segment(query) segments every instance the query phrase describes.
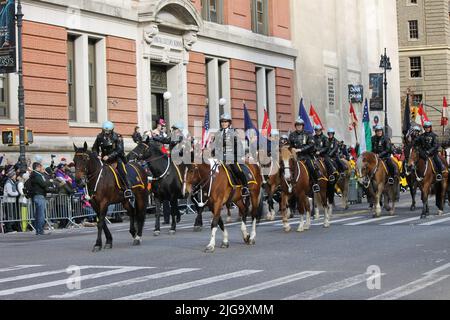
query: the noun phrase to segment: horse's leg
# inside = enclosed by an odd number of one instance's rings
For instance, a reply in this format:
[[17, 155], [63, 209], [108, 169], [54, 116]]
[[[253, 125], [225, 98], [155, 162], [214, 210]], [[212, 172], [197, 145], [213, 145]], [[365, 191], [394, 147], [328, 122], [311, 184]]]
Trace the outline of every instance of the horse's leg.
[[98, 207], [98, 211], [97, 218], [98, 216], [97, 229], [98, 233], [97, 234], [97, 239], [95, 244], [93, 248], [93, 252], [97, 252], [101, 250], [102, 248], [102, 236], [103, 226], [105, 223], [105, 219], [107, 211], [107, 206], [106, 204], [102, 204]]
[[198, 232], [202, 230], [203, 223], [202, 216], [203, 208], [197, 208], [197, 214], [194, 225], [194, 232]]
[[[412, 205], [411, 203], [410, 211], [415, 211], [416, 207], [416, 202], [415, 200], [417, 188], [414, 182], [412, 182], [410, 183], [409, 187], [412, 200]], [[412, 181], [412, 175], [409, 177], [410, 181]]]
[[421, 191], [422, 195], [422, 200], [423, 206], [422, 210], [421, 219], [425, 219], [427, 217], [428, 209], [428, 186], [425, 182]]
[[287, 195], [283, 192], [282, 193], [280, 204], [280, 209], [282, 217], [284, 231], [286, 232], [290, 232], [291, 228], [289, 224], [289, 217], [287, 211], [287, 205], [288, 199]]
[[259, 188], [258, 188], [251, 190], [250, 194], [252, 205], [251, 215], [252, 219], [252, 230], [250, 235], [249, 244], [254, 245], [255, 245], [256, 241], [256, 226], [258, 218], [258, 209], [260, 202], [260, 197], [262, 197], [262, 193], [261, 193]]
[[316, 194], [314, 194], [313, 197], [313, 202], [314, 214], [314, 218], [315, 220], [319, 220], [320, 216], [320, 210], [319, 212], [318, 202], [316, 196]]
[[159, 236], [160, 234], [160, 219], [162, 207], [162, 201], [161, 201], [157, 198], [155, 198], [155, 209], [156, 207], [155, 214], [155, 224], [153, 236]]
[[321, 189], [321, 191], [318, 195], [318, 197], [320, 197], [322, 208], [323, 206], [324, 212], [324, 222], [323, 227], [325, 228], [329, 228], [330, 226], [330, 221], [329, 223], [330, 217], [329, 213], [330, 211], [330, 207], [327, 202], [328, 198], [326, 193], [326, 190], [324, 190], [325, 192], [322, 192], [323, 189]]
[[143, 197], [148, 197], [146, 196], [148, 195], [144, 194], [139, 198], [138, 198], [136, 203], [137, 203], [135, 211], [135, 215], [136, 215], [135, 219], [137, 226], [137, 231], [132, 244], [136, 246], [141, 244], [142, 240], [143, 231], [147, 206], [147, 201], [142, 198]]
[[220, 215], [219, 219], [219, 223], [218, 221], [219, 226], [223, 232], [223, 240], [221, 246], [221, 248], [229, 248], [229, 239], [228, 232], [225, 226], [221, 217]]
[[179, 214], [180, 214], [178, 206], [178, 199], [172, 199], [170, 200], [171, 212], [171, 219], [172, 217], [171, 226], [169, 233], [171, 235], [175, 235], [176, 231], [176, 226]]
[[300, 216], [300, 220], [297, 232], [303, 232], [305, 229], [305, 224], [304, 220], [305, 210], [303, 196], [303, 194], [300, 194], [297, 202], [298, 204], [298, 209]]
[[445, 200], [445, 193], [446, 187], [445, 178], [443, 181], [439, 183], [439, 187], [437, 188], [436, 197], [436, 205], [438, 208], [438, 216], [444, 215], [443, 214], [443, 212]]
[[309, 199], [305, 193], [304, 198], [304, 206], [306, 213], [306, 221], [305, 230], [309, 230], [311, 226], [311, 208]]
[[106, 221], [104, 221], [103, 226], [103, 230], [105, 234], [106, 242], [104, 248], [105, 249], [112, 249], [112, 243], [113, 241], [111, 233], [107, 225]]
[[227, 212], [227, 216], [226, 221], [227, 223], [231, 223], [232, 222], [231, 209], [230, 211], [231, 204], [229, 201], [226, 205]]
[[373, 217], [376, 218], [380, 217], [381, 213], [381, 198], [383, 195], [383, 191], [384, 187], [381, 182], [377, 187], [377, 188], [374, 201], [375, 201], [375, 213]]
[[266, 190], [268, 197], [267, 201], [268, 205], [269, 212], [267, 214], [266, 219], [270, 221], [274, 221], [275, 219], [274, 202], [273, 198], [274, 190], [274, 186], [270, 185], [269, 186]]
[[213, 218], [211, 224], [211, 236], [209, 244], [206, 247], [205, 252], [208, 253], [213, 253], [215, 250], [215, 243], [216, 243], [215, 239], [221, 212], [221, 206], [217, 200], [215, 203], [214, 201], [214, 206], [212, 211], [213, 215]]

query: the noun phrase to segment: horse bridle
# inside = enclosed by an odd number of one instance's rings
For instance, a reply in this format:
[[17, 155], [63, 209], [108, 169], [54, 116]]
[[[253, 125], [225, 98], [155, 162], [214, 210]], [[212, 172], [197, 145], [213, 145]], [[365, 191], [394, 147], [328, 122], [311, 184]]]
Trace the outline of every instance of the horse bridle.
[[[100, 163], [101, 166], [99, 170], [94, 173], [89, 177], [88, 173], [87, 175], [86, 173], [87, 179], [87, 181], [83, 179], [82, 180], [85, 185], [86, 197], [87, 201], [88, 200], [92, 197], [89, 194], [89, 189], [88, 185], [91, 180], [97, 176], [97, 180], [95, 184], [94, 189], [92, 194], [94, 195], [97, 190], [98, 185], [104, 168], [104, 165], [101, 159], [98, 159]], [[75, 153], [75, 156], [80, 156], [85, 157], [87, 161], [90, 161], [90, 156], [88, 153], [84, 152], [79, 152]]]
[[368, 176], [367, 175], [364, 177], [367, 177], [367, 184], [363, 182], [363, 186], [367, 189], [370, 185], [372, 179], [373, 179], [377, 172], [379, 167], [380, 162], [378, 156], [375, 157], [376, 161], [376, 165], [372, 173]]
[[144, 147], [144, 151], [143, 149], [141, 154], [140, 154], [134, 151], [135, 150], [130, 151], [130, 153], [136, 155], [137, 159], [138, 160], [142, 160], [142, 159], [144, 156], [144, 152], [149, 148], [151, 148], [145, 143], [140, 144]]
[[[418, 166], [414, 165], [414, 172], [416, 176], [416, 180], [419, 182], [422, 182], [424, 180], [426, 172], [427, 172], [428, 168], [429, 159], [428, 161], [428, 158], [425, 162], [425, 168], [424, 173], [422, 177], [419, 177], [418, 173], [417, 172], [417, 167]], [[414, 148], [411, 148], [410, 153], [410, 157], [411, 159], [411, 155]]]
[[[193, 198], [193, 201], [195, 201], [198, 207], [201, 208], [205, 207], [209, 200], [212, 186], [212, 181], [214, 174], [214, 173], [219, 165], [219, 163], [215, 162], [209, 173], [208, 177], [200, 181], [193, 189], [194, 190], [192, 194]], [[209, 184], [207, 197], [206, 201], [203, 201], [203, 190], [207, 185], [208, 184]], [[192, 169], [196, 171], [195, 172], [199, 177], [201, 179], [200, 171], [198, 167], [198, 165], [194, 164]], [[198, 194], [200, 194], [200, 200], [198, 201], [195, 196]], [[183, 183], [186, 184], [186, 181]]]

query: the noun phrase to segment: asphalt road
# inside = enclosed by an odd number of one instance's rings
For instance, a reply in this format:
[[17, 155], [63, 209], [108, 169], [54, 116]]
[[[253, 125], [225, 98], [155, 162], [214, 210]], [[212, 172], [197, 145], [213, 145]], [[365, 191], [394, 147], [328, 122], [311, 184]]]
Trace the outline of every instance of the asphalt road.
[[[159, 238], [152, 236], [153, 218], [147, 219], [143, 242], [140, 247], [133, 247], [126, 223], [111, 225], [114, 241], [114, 248], [96, 253], [90, 252], [96, 238], [96, 228], [58, 230], [47, 236], [36, 237], [33, 233], [0, 235], [0, 299], [85, 299], [89, 300], [106, 299], [234, 299], [238, 300], [259, 299], [450, 299], [450, 209], [446, 207], [444, 216], [419, 220], [420, 208], [415, 212], [409, 212], [409, 196], [403, 195], [394, 217], [384, 215], [378, 219], [372, 219], [366, 204], [352, 206], [346, 213], [338, 208], [334, 212], [331, 228], [326, 229], [321, 226], [322, 220], [314, 221], [311, 229], [303, 233], [296, 233], [298, 219], [292, 219], [292, 232], [284, 233], [278, 215], [276, 222], [261, 221], [257, 228], [256, 245], [247, 247], [242, 241], [239, 222], [228, 225], [230, 236], [230, 248], [221, 250], [222, 232], [217, 233], [217, 250], [211, 254], [202, 252], [210, 238], [209, 213], [204, 215], [204, 230], [198, 233], [192, 231], [194, 215], [184, 215], [175, 236], [169, 235], [165, 225]], [[433, 214], [437, 212], [436, 207], [430, 207]]]

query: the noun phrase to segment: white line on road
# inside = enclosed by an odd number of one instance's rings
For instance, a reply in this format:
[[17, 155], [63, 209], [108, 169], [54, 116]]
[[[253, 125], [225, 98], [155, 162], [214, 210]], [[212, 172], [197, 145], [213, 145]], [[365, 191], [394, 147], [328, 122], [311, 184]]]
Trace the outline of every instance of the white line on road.
[[[331, 220], [330, 223], [330, 224], [342, 222], [354, 220], [362, 218], [360, 217], [349, 217], [351, 218], [347, 218], [335, 220]], [[318, 226], [323, 224], [323, 222], [321, 223], [313, 223], [312, 226]]]
[[61, 285], [65, 285], [74, 281], [78, 281], [80, 282], [85, 280], [101, 278], [102, 277], [110, 276], [133, 271], [140, 270], [143, 268], [137, 267], [123, 267], [125, 268], [118, 269], [97, 273], [86, 275], [80, 277], [76, 277], [68, 279], [64, 279], [27, 286], [9, 289], [0, 291], [0, 296], [12, 295], [18, 293], [31, 291], [39, 289], [53, 287]]
[[384, 216], [386, 217], [374, 218], [370, 218], [366, 220], [361, 221], [347, 224], [344, 225], [346, 226], [353, 226], [365, 224], [374, 223], [384, 220], [391, 219], [395, 217], [396, 216]]
[[7, 268], [4, 268], [0, 269], [0, 272], [4, 272], [11, 271], [19, 270], [28, 268], [39, 267], [43, 265], [18, 265], [16, 266], [11, 267]]
[[356, 285], [362, 283], [366, 281], [371, 277], [367, 274], [361, 274], [356, 276], [345, 279], [344, 280], [329, 284], [307, 291], [291, 296], [285, 298], [282, 300], [311, 300], [319, 298], [325, 295], [333, 293]]
[[81, 295], [86, 294], [97, 292], [103, 290], [114, 288], [127, 286], [155, 279], [159, 279], [167, 277], [200, 270], [201, 269], [195, 268], [183, 268], [174, 270], [140, 277], [125, 280], [117, 282], [88, 288], [75, 291], [60, 295], [53, 295], [49, 298], [63, 299], [76, 297]]
[[450, 263], [446, 263], [448, 264], [445, 264], [432, 270], [428, 271], [429, 272], [424, 273], [424, 275], [428, 275], [435, 274], [442, 271], [447, 269], [450, 268]]
[[436, 221], [432, 221], [427, 223], [418, 224], [418, 226], [429, 226], [439, 224], [445, 222], [450, 221], [450, 216], [449, 218], [441, 219]]
[[404, 285], [384, 293], [368, 299], [369, 300], [396, 300], [414, 293], [448, 278], [450, 275], [444, 275], [442, 276], [434, 274], [431, 274], [417, 280]]
[[153, 297], [159, 296], [184, 290], [215, 283], [219, 281], [229, 280], [235, 278], [251, 275], [257, 273], [264, 271], [262, 270], [243, 270], [241, 271], [215, 276], [199, 280], [184, 283], [163, 288], [141, 293], [120, 298], [114, 300], [140, 300], [149, 299]]
[[388, 226], [400, 224], [410, 222], [415, 221], [420, 219], [420, 217], [413, 217], [415, 218], [411, 218], [399, 220], [393, 222], [382, 224], [380, 225], [384, 226]]
[[323, 273], [325, 271], [305, 271], [299, 273], [275, 279], [257, 284], [234, 290], [226, 292], [216, 295], [205, 298], [202, 298], [202, 300], [225, 300], [232, 299], [238, 297], [267, 289], [285, 284], [303, 279]]

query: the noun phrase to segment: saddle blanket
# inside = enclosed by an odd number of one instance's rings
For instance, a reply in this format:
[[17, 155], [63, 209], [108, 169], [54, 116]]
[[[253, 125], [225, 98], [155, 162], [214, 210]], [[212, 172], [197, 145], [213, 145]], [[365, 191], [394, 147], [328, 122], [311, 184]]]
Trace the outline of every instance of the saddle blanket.
[[[134, 164], [129, 163], [125, 165], [124, 166], [125, 171], [133, 189], [136, 188], [145, 188], [145, 185], [139, 172], [138, 167]], [[120, 177], [117, 170], [117, 166], [114, 166], [108, 165], [109, 168], [112, 172], [114, 176], [116, 181], [116, 184], [120, 190], [125, 188], [125, 184]]]
[[[242, 185], [240, 181], [226, 165], [222, 164], [222, 166], [226, 173], [228, 178], [229, 183], [231, 187], [236, 188], [242, 187]], [[257, 184], [256, 180], [253, 174], [248, 166], [244, 164], [240, 164], [239, 166], [242, 171], [246, 177], [247, 179], [248, 184]]]

